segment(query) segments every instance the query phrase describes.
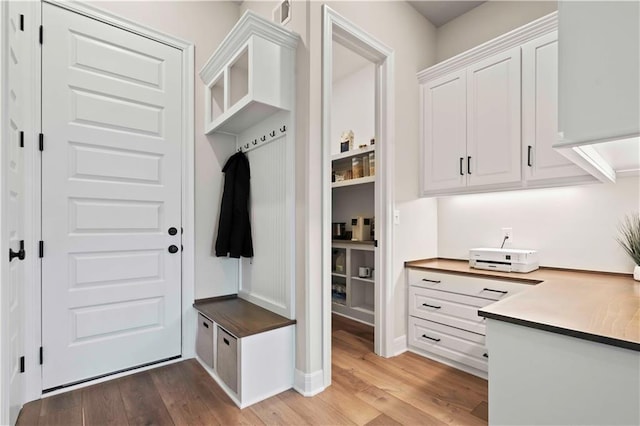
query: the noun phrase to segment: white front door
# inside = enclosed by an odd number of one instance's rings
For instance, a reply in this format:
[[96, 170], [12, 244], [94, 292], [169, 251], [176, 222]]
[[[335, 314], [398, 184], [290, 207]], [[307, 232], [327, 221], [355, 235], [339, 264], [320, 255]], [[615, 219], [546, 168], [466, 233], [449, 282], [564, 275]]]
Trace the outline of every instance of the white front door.
[[8, 118], [7, 139], [3, 143], [3, 155], [4, 163], [2, 169], [6, 171], [2, 179], [6, 179], [6, 198], [7, 228], [3, 230], [3, 238], [7, 238], [9, 248], [12, 254], [2, 252], [3, 262], [9, 262], [6, 284], [2, 283], [3, 288], [1, 297], [7, 297], [2, 306], [8, 311], [7, 323], [8, 337], [8, 364], [9, 418], [10, 424], [14, 424], [22, 407], [23, 398], [24, 376], [21, 372], [21, 360], [24, 355], [24, 286], [25, 254], [20, 252], [25, 233], [23, 218], [25, 214], [24, 197], [24, 150], [21, 146], [24, 133], [26, 96], [24, 82], [26, 55], [26, 37], [21, 25], [21, 17], [24, 7], [17, 2], [10, 2], [8, 9], [8, 42], [9, 52], [8, 71], [9, 91], [7, 112]]
[[42, 125], [45, 149], [42, 154], [42, 233], [44, 244], [42, 264], [43, 389], [49, 389], [181, 355], [181, 137], [182, 133], [181, 80], [181, 51], [135, 34], [43, 2], [44, 40], [42, 54]]

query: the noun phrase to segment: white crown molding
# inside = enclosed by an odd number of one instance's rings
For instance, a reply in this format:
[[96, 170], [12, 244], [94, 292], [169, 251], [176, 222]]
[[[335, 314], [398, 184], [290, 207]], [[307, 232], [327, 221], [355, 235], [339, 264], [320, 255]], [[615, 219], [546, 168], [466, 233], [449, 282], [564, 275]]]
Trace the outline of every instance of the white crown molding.
[[247, 10], [225, 38], [213, 54], [199, 72], [200, 77], [205, 84], [208, 84], [232, 58], [237, 52], [238, 47], [247, 42], [252, 35], [257, 35], [278, 45], [291, 49], [296, 49], [299, 39], [299, 35], [282, 26], [269, 21], [263, 18], [251, 10]]
[[530, 40], [556, 30], [558, 26], [558, 21], [557, 12], [553, 12], [532, 22], [493, 39], [453, 57], [417, 73], [420, 84], [459, 69], [500, 52], [516, 47]]

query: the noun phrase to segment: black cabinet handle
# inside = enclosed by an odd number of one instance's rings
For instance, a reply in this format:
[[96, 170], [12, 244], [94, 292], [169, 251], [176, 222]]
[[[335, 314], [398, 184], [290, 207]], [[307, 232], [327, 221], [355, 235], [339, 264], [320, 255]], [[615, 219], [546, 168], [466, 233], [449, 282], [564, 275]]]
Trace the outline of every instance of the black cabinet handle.
[[488, 354], [486, 352], [485, 354], [484, 352], [483, 357], [488, 358]]
[[429, 307], [437, 309], [441, 309], [441, 306], [430, 305], [425, 303], [423, 303], [422, 306]]
[[434, 338], [430, 337], [425, 334], [423, 334], [422, 337], [425, 338], [429, 339], [433, 341], [439, 342], [442, 339], [438, 338]]
[[223, 338], [223, 342], [227, 345], [229, 345], [229, 340], [225, 338]]
[[442, 281], [438, 280], [422, 279], [422, 281], [436, 283], [442, 283], [440, 282]]
[[496, 290], [488, 288], [484, 288], [483, 291], [487, 291], [499, 293], [503, 294], [507, 294], [508, 292], [509, 291]]
[[168, 230], [168, 234], [172, 236], [176, 235], [177, 233], [177, 229], [174, 227], [170, 227]]
[[467, 172], [468, 174], [472, 174], [471, 171], [470, 165], [471, 157], [472, 156], [468, 156], [467, 159]]
[[205, 322], [202, 323], [205, 328], [209, 328], [209, 325]]
[[175, 245], [170, 245], [168, 248], [169, 253], [174, 254], [178, 252], [179, 250], [177, 246]]
[[462, 157], [460, 157], [460, 175], [462, 176], [464, 175], [463, 168], [463, 164], [464, 158]]
[[532, 167], [531, 159], [532, 147], [533, 146], [529, 145], [527, 151], [527, 165], [530, 167]]

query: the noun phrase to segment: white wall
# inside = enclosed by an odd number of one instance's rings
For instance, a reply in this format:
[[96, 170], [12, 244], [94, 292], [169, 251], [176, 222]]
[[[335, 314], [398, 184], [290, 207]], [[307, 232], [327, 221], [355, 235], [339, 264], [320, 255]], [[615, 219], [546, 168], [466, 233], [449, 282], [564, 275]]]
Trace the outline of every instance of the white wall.
[[353, 73], [333, 82], [331, 117], [331, 155], [340, 153], [340, 139], [342, 132], [349, 130], [354, 132], [354, 141], [353, 148], [357, 149], [359, 145], [370, 145], [370, 140], [375, 134], [375, 66], [371, 63]]
[[362, 185], [357, 185], [338, 188], [332, 190], [332, 222], [342, 222], [346, 223], [346, 231], [352, 231], [351, 219], [360, 216], [367, 218], [374, 218], [375, 207], [374, 203], [375, 199], [374, 188], [374, 184], [366, 184]]
[[204, 113], [203, 84], [198, 75], [199, 71], [240, 16], [239, 6], [231, 1], [199, 2], [195, 1], [143, 2], [114, 1], [110, 2], [96, 1], [92, 4], [134, 21], [194, 43], [195, 47], [195, 224], [195, 298], [209, 297], [237, 292], [238, 285], [237, 270], [237, 260], [233, 259], [216, 258], [213, 253], [223, 182], [222, 168], [227, 159], [234, 151], [234, 145], [232, 141], [204, 135]]
[[557, 1], [505, 1], [493, 0], [482, 4], [457, 18], [443, 25], [437, 29], [437, 44], [436, 53], [437, 63], [447, 59], [543, 16], [557, 10]]
[[469, 195], [441, 198], [438, 203], [438, 256], [448, 258], [468, 259], [468, 249], [475, 247], [500, 247], [502, 227], [512, 227], [514, 240], [511, 247], [539, 250], [541, 265], [556, 267], [629, 273], [633, 270], [633, 263], [616, 241], [617, 228], [624, 215], [640, 211], [640, 181], [637, 176], [618, 179], [617, 184], [594, 184], [560, 188]]

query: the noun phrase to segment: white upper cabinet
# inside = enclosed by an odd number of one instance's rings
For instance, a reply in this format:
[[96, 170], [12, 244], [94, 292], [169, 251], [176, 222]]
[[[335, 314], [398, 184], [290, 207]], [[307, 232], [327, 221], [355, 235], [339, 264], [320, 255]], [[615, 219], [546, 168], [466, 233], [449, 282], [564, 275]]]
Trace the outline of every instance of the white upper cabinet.
[[557, 13], [553, 13], [418, 73], [421, 90], [421, 191], [423, 196], [431, 196], [507, 190], [520, 188], [554, 186], [583, 182], [594, 182], [595, 178], [554, 150], [558, 133], [558, 48]]
[[563, 133], [564, 143], [573, 144], [623, 138], [640, 135], [640, 3], [636, 1], [606, 1], [586, 2], [560, 1], [559, 6], [560, 63], [559, 70], [560, 85], [559, 100], [559, 130]]
[[528, 182], [543, 181], [549, 179], [580, 178], [584, 180], [596, 180], [587, 173], [553, 148], [557, 137], [558, 110], [557, 106], [558, 86], [558, 35], [556, 31], [526, 43], [522, 47], [522, 150], [523, 154], [522, 158], [524, 177]]
[[205, 133], [217, 132], [238, 134], [279, 111], [292, 110], [294, 94], [295, 50], [300, 36], [257, 15], [248, 10], [240, 19], [199, 73], [205, 85], [204, 91], [205, 101]]
[[423, 186], [425, 190], [444, 190], [466, 186], [466, 115], [467, 111], [466, 98], [466, 72], [462, 70], [428, 82], [422, 86], [423, 119], [422, 124], [422, 130], [423, 139], [422, 172]]
[[577, 164], [602, 181], [615, 181], [617, 176], [625, 173], [635, 175], [640, 168], [640, 1], [560, 1], [558, 13], [559, 24], [559, 135], [555, 147]]
[[521, 181], [520, 158], [520, 48], [518, 47], [477, 62], [467, 68], [467, 147], [466, 170], [469, 186], [490, 185]]

